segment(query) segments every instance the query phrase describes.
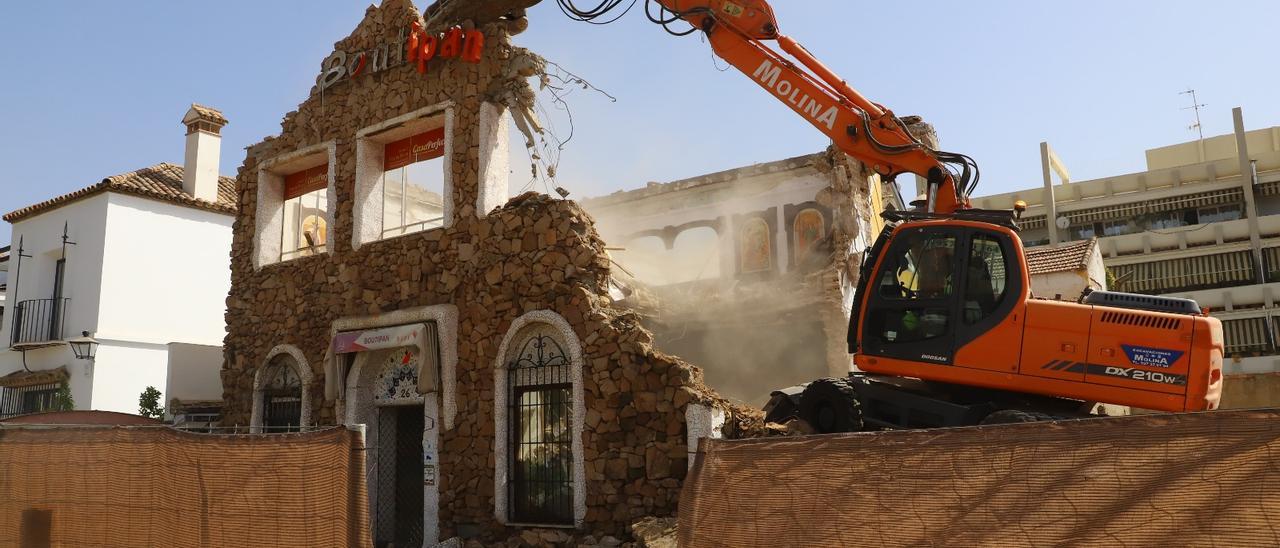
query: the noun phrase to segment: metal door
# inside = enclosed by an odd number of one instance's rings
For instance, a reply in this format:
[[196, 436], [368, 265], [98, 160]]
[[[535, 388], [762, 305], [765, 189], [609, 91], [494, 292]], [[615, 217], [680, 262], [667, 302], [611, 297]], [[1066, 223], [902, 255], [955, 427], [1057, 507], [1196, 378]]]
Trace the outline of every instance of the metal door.
[[377, 470], [380, 492], [374, 502], [376, 546], [392, 544], [397, 547], [421, 546], [423, 541], [423, 502], [424, 496], [423, 457], [424, 407], [419, 405], [381, 407], [378, 411], [378, 433]]

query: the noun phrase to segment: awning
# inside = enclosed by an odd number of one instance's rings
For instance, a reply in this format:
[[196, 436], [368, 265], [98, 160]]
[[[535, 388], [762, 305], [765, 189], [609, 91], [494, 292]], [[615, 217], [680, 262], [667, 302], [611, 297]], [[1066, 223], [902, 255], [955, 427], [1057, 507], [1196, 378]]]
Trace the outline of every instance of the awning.
[[0, 377], [0, 387], [11, 388], [17, 388], [37, 385], [61, 383], [69, 378], [68, 372], [65, 367], [59, 367], [55, 369], [35, 371], [17, 371]]
[[1045, 226], [1045, 216], [1039, 214], [1038, 216], [1026, 217], [1017, 221], [1020, 228], [1024, 230], [1042, 228]]
[[1267, 337], [1266, 318], [1259, 317], [1222, 321], [1224, 336], [1225, 350], [1227, 354], [1238, 353], [1265, 352], [1271, 348]]
[[1265, 247], [1261, 249], [1268, 282], [1280, 279], [1280, 247]]
[[1242, 200], [1242, 191], [1238, 188], [1233, 188], [1214, 191], [1152, 200], [1147, 203], [1150, 211], [1157, 212], [1191, 208], [1238, 202]]
[[1070, 219], [1072, 225], [1078, 225], [1087, 224], [1099, 221], [1125, 219], [1146, 213], [1146, 202], [1123, 204], [1114, 206], [1100, 207], [1063, 213]]
[[[326, 362], [333, 369], [336, 394], [341, 398], [346, 376], [346, 360], [337, 358], [338, 355], [374, 350], [388, 349], [406, 346], [416, 346], [420, 351], [418, 378], [418, 392], [424, 394], [439, 390], [439, 359], [437, 326], [433, 322], [376, 328], [358, 331], [339, 332], [334, 336]], [[328, 382], [325, 391], [330, 392]]]
[[1072, 225], [1076, 226], [1101, 221], [1126, 219], [1147, 213], [1160, 212], [1238, 202], [1242, 200], [1241, 189], [1233, 188], [1138, 202], [1070, 211], [1061, 213], [1070, 219]]
[[1155, 294], [1220, 286], [1227, 283], [1251, 281], [1253, 276], [1252, 266], [1248, 251], [1234, 252], [1124, 265], [1115, 265], [1110, 267], [1116, 278], [1124, 280], [1122, 291]]

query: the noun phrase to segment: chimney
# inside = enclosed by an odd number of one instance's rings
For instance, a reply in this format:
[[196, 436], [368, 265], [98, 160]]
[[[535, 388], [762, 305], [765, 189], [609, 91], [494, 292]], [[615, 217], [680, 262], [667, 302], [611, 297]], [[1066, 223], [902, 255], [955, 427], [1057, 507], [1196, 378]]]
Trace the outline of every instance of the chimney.
[[212, 202], [217, 202], [220, 153], [220, 129], [229, 122], [218, 110], [193, 103], [182, 121], [187, 128], [183, 182], [183, 190], [195, 198]]

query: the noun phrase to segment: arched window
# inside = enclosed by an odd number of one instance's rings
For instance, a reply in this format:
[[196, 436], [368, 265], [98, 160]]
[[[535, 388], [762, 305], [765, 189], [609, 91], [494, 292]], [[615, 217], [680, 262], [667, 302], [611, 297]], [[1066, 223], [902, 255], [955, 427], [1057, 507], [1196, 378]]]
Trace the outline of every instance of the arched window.
[[803, 262], [814, 243], [825, 235], [825, 221], [821, 212], [816, 209], [810, 208], [804, 210], [797, 214], [793, 222], [794, 244], [794, 257], [797, 263]]
[[302, 383], [297, 373], [297, 363], [289, 354], [280, 354], [269, 362], [268, 369], [263, 372], [264, 377], [261, 386], [262, 410], [262, 427], [264, 432], [296, 432], [300, 430], [302, 416]]
[[712, 227], [702, 226], [683, 230], [675, 237], [672, 250], [668, 254], [668, 260], [662, 266], [666, 271], [669, 283], [678, 283], [719, 278], [720, 270], [719, 236]]
[[507, 357], [507, 399], [510, 415], [508, 438], [512, 442], [509, 475], [509, 520], [516, 523], [574, 524], [573, 469], [573, 383], [570, 359], [560, 335], [547, 324], [535, 323], [527, 326], [517, 333]]
[[739, 249], [740, 273], [747, 273], [760, 272], [771, 270], [772, 266], [772, 250], [769, 227], [767, 222], [760, 218], [756, 217], [744, 220], [739, 230]]

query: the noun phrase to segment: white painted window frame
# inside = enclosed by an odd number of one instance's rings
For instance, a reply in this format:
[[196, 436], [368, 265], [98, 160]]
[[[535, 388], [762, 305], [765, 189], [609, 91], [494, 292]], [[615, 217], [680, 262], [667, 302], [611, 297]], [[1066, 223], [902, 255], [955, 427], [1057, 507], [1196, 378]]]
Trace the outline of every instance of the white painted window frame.
[[335, 224], [335, 214], [337, 205], [336, 182], [337, 159], [336, 152], [336, 141], [330, 140], [262, 161], [258, 169], [254, 245], [255, 243], [254, 264], [255, 270], [268, 265], [300, 259], [301, 257], [291, 258], [285, 261], [281, 260], [281, 240], [284, 218], [284, 180], [286, 175], [327, 162], [328, 167], [327, 196], [326, 210], [323, 215], [329, 233], [326, 238], [327, 244], [321, 254], [327, 254], [333, 251]]
[[396, 236], [383, 237], [384, 176], [384, 147], [389, 142], [443, 126], [444, 130], [443, 175], [443, 227], [452, 226], [454, 214], [452, 168], [451, 161], [454, 149], [455, 107], [452, 102], [443, 102], [413, 111], [358, 130], [356, 134], [356, 165], [353, 218], [352, 248], [357, 249], [362, 245]]
[[[451, 100], [422, 108], [358, 130], [356, 134], [356, 167], [353, 217], [352, 249], [358, 249], [364, 245], [400, 235], [383, 237], [383, 194], [384, 146], [387, 142], [435, 127], [432, 121], [443, 115], [445, 132], [443, 191], [444, 213], [443, 228], [451, 227], [459, 215], [454, 199], [453, 162], [455, 147], [455, 105]], [[510, 113], [502, 105], [486, 102], [480, 106], [478, 129], [479, 149], [478, 188], [475, 212], [479, 218], [508, 200], [509, 148]]]

